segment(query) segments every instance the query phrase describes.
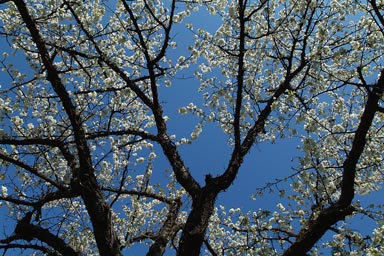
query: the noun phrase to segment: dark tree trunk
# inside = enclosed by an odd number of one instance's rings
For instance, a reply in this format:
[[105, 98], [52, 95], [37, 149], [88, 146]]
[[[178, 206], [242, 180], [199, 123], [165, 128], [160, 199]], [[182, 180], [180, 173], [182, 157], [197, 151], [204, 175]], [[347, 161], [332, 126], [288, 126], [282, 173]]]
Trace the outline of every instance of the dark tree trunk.
[[213, 212], [215, 200], [217, 196], [218, 192], [208, 188], [206, 187], [202, 188], [199, 196], [194, 199], [192, 204], [192, 208], [185, 225], [182, 234], [177, 254], [179, 256], [196, 256], [200, 255], [200, 250], [203, 244], [206, 231], [208, 225], [209, 219]]

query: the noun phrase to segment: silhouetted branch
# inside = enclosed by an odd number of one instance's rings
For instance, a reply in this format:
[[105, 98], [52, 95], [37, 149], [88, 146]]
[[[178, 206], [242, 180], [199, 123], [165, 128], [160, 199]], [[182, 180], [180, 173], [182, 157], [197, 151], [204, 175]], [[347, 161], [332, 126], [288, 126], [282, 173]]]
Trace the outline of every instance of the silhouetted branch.
[[[33, 240], [33, 239], [37, 239], [42, 242], [45, 243], [51, 247], [56, 251], [63, 255], [74, 256], [79, 256], [82, 254], [75, 251], [75, 250], [65, 243], [66, 242], [57, 236], [50, 233], [48, 229], [41, 228], [40, 226], [34, 225], [30, 223], [32, 215], [32, 212], [28, 212], [22, 219], [18, 221], [15, 229], [14, 234], [6, 239], [1, 240], [0, 243], [7, 243], [9, 244], [4, 246], [12, 246], [11, 242], [17, 240], [21, 239], [29, 242]], [[42, 247], [38, 249], [45, 248]]]
[[[367, 134], [372, 124], [375, 114], [378, 110], [378, 103], [382, 94], [382, 89], [384, 89], [384, 70], [382, 70], [374, 91], [374, 92], [368, 94], [368, 98], [362, 115], [350, 150], [347, 157], [344, 162], [340, 196], [337, 202], [322, 210], [316, 218], [307, 222], [300, 231], [298, 237], [294, 243], [284, 252], [283, 256], [304, 256], [325, 233], [328, 230], [339, 221], [344, 220], [346, 216], [350, 215], [356, 210], [351, 204], [353, 200], [355, 192], [354, 186], [355, 182], [356, 167], [365, 147]], [[377, 95], [380, 91], [381, 95]]]

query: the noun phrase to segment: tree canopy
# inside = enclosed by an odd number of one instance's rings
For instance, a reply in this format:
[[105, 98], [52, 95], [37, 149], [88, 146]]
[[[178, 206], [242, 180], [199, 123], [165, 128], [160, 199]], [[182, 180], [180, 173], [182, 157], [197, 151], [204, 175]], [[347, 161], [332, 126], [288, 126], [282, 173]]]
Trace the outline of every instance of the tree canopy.
[[[371, 195], [381, 189], [383, 180], [384, 124], [383, 92], [384, 88], [384, 1], [268, 0], [121, 0], [117, 1], [97, 0], [0, 0], [0, 43], [2, 47], [0, 83], [0, 214], [5, 221], [0, 238], [0, 251], [30, 255], [123, 255], [134, 253], [138, 245], [149, 255], [318, 255], [324, 252], [336, 255], [384, 255], [382, 201]], [[265, 183], [253, 180], [255, 195], [240, 195], [261, 200], [270, 193], [281, 200], [274, 209], [263, 208], [246, 211], [217, 202], [217, 198], [233, 186], [249, 154], [256, 159], [259, 155], [250, 149], [261, 143], [276, 143], [276, 152], [268, 161], [278, 161], [282, 154], [294, 159], [279, 179]], [[184, 160], [210, 126], [219, 128], [229, 154], [214, 160], [207, 151], [205, 161], [219, 161], [225, 167], [221, 170], [203, 169], [205, 179], [200, 180], [195, 171]], [[193, 102], [177, 106], [179, 92], [194, 89]], [[289, 151], [279, 151], [278, 141], [291, 140], [297, 145]], [[255, 166], [252, 171], [268, 177], [268, 170]], [[373, 223], [368, 231], [364, 224], [368, 218]], [[176, 132], [178, 126], [188, 126]]]

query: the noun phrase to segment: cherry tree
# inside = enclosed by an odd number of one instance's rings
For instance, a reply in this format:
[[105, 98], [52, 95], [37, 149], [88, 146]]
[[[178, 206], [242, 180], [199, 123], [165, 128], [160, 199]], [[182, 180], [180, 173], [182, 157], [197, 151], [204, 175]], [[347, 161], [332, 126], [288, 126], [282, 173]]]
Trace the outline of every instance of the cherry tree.
[[[316, 0], [281, 1], [277, 0], [135, 1], [0, 0], [1, 67], [0, 130], [0, 213], [4, 220], [0, 246], [3, 252], [15, 251], [29, 255], [118, 255], [133, 253], [138, 243], [151, 255], [175, 254], [180, 255], [316, 255], [329, 251], [336, 255], [382, 255], [384, 227], [380, 201], [375, 202], [368, 196], [381, 189], [384, 145], [382, 96], [384, 88], [383, 50], [384, 28], [384, 2], [370, 0], [363, 3], [355, 0], [334, 1]], [[256, 143], [275, 142], [281, 140], [294, 140], [298, 148], [276, 154], [290, 154], [295, 159], [281, 178], [264, 185], [255, 180], [255, 200], [262, 200], [267, 193], [276, 194], [280, 201], [274, 209], [255, 209], [249, 212], [217, 203], [217, 197], [235, 184], [245, 158]], [[182, 149], [188, 146], [191, 151], [205, 127], [220, 127], [230, 152], [229, 159], [220, 159], [226, 167], [222, 171], [208, 170], [202, 183], [185, 162]], [[164, 101], [164, 92], [177, 92], [186, 79], [199, 84], [194, 102], [181, 106]], [[181, 115], [193, 116], [189, 134], [172, 134], [172, 121]], [[217, 26], [196, 26], [197, 17], [203, 13], [211, 16]], [[369, 232], [354, 228], [362, 217], [371, 219], [374, 226]], [[169, 172], [156, 163], [167, 160]], [[169, 106], [177, 108], [177, 112], [169, 111]], [[254, 172], [264, 172], [256, 166]]]

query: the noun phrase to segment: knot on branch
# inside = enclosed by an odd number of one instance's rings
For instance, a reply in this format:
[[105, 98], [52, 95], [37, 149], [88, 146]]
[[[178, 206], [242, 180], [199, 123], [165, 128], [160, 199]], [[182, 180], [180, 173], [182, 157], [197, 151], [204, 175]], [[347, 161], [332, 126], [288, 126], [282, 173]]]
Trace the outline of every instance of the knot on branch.
[[32, 236], [30, 231], [31, 229], [31, 223], [30, 223], [33, 213], [34, 212], [28, 212], [22, 219], [18, 221], [17, 225], [16, 225], [14, 233], [17, 235], [21, 236], [23, 239], [29, 242], [32, 240], [33, 240], [33, 236]]
[[213, 178], [211, 174], [207, 174], [205, 177], [205, 183], [207, 184], [211, 183]]

